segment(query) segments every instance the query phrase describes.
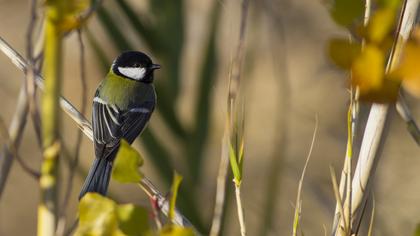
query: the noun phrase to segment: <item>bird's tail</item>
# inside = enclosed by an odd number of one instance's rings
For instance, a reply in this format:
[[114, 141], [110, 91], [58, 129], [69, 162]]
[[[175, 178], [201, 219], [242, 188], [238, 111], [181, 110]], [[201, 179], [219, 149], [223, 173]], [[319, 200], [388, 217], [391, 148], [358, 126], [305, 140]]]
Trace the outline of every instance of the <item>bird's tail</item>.
[[95, 158], [95, 159], [89, 171], [89, 173], [85, 181], [82, 189], [79, 196], [79, 201], [87, 192], [94, 192], [98, 193], [102, 195], [106, 195], [109, 183], [112, 167], [112, 162], [104, 158]]

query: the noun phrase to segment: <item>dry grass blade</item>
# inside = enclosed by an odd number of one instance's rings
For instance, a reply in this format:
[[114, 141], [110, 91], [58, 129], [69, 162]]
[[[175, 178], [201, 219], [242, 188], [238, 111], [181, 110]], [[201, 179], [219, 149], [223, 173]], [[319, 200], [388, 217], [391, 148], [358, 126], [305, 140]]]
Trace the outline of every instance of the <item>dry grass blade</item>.
[[317, 115], [315, 121], [316, 121], [314, 130], [310, 147], [309, 152], [307, 156], [303, 170], [299, 181], [297, 195], [296, 199], [294, 216], [293, 225], [292, 235], [295, 236], [297, 235], [297, 231], [299, 227], [301, 212], [302, 203], [301, 196], [303, 182], [308, 164], [312, 153], [316, 138], [316, 136], [318, 128], [318, 116]]
[[228, 156], [228, 149], [226, 145], [228, 136], [229, 135], [225, 134], [222, 141], [222, 149], [217, 178], [216, 197], [213, 216], [211, 229], [209, 236], [215, 236], [219, 235], [220, 230], [221, 226], [225, 200], [226, 190], [226, 177], [227, 179], [229, 161]]
[[372, 199], [372, 209], [370, 221], [368, 232], [368, 234], [366, 235], [371, 236], [373, 235], [373, 229], [375, 214], [375, 202], [374, 197], [372, 197], [373, 201]]
[[[344, 208], [342, 202], [342, 201], [336, 179], [334, 167], [330, 166], [330, 172], [333, 186], [334, 194], [338, 206], [338, 210], [341, 216], [345, 215], [344, 214]], [[344, 217], [340, 217], [344, 223], [343, 222], [345, 232], [348, 232], [348, 222], [346, 222], [346, 218]]]

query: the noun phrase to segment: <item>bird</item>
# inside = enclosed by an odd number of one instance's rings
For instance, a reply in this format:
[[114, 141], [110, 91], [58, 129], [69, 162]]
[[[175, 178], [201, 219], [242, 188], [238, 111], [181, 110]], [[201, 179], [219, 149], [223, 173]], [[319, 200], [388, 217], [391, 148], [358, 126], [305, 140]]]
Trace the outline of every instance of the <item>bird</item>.
[[121, 54], [114, 60], [108, 73], [105, 78], [99, 85], [96, 91], [93, 99], [92, 112], [92, 124], [93, 130], [95, 157], [80, 193], [79, 200], [88, 192], [95, 192], [105, 196], [106, 195], [111, 175], [113, 162], [117, 154], [121, 139], [125, 139], [130, 144], [140, 135], [145, 128], [156, 106], [156, 92], [153, 84], [154, 78], [154, 71], [161, 68], [159, 64], [154, 64], [149, 56], [142, 52], [136, 51], [126, 51]]

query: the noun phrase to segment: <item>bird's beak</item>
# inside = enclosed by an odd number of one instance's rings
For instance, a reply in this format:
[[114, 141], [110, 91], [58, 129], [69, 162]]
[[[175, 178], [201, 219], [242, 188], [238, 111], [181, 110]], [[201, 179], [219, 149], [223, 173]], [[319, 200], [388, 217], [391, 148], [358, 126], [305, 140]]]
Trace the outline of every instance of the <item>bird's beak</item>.
[[150, 67], [151, 70], [159, 69], [162, 67], [158, 64], [152, 64]]

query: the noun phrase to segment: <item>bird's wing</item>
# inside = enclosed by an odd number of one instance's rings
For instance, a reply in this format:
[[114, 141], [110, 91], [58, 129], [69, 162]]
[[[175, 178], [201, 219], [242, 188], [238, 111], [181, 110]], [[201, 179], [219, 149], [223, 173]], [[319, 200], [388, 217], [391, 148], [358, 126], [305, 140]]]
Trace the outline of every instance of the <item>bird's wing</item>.
[[92, 119], [96, 157], [105, 157], [111, 152], [113, 148], [118, 146], [119, 141], [121, 137], [121, 131], [122, 121], [119, 109], [115, 105], [109, 104], [105, 101], [98, 97], [95, 97], [93, 102]]
[[109, 155], [116, 152], [118, 148], [120, 139], [122, 138], [126, 139], [131, 144], [144, 128], [148, 121], [154, 108], [154, 103], [149, 101], [144, 102], [141, 104], [131, 106], [126, 110], [123, 111], [119, 109], [114, 105], [109, 104], [105, 101], [97, 97], [95, 97], [93, 105], [93, 128], [95, 140], [95, 151], [96, 157], [114, 158], [114, 155]]
[[143, 130], [148, 122], [153, 111], [155, 106], [154, 102], [150, 101], [146, 101], [142, 103], [131, 107], [124, 113], [122, 117], [123, 123], [121, 129], [122, 137], [130, 143], [132, 143], [136, 138]]

